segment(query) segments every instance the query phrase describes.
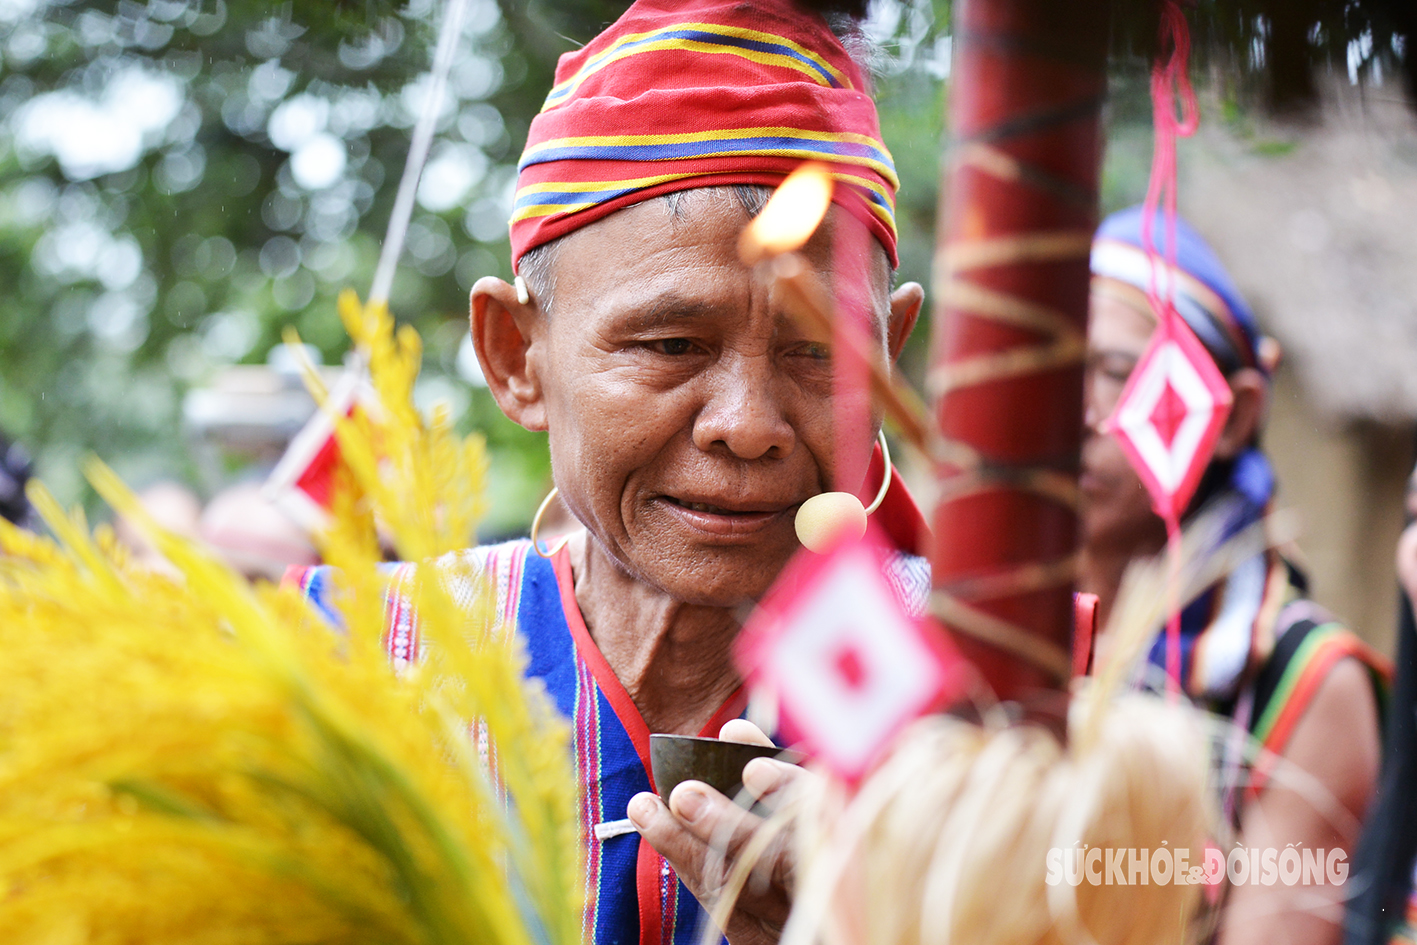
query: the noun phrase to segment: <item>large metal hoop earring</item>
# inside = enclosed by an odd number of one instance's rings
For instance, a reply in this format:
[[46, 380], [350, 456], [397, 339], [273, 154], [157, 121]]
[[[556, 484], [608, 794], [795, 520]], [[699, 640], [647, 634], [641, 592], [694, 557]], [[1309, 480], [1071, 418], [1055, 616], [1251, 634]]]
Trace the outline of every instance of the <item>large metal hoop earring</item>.
[[889, 489], [894, 473], [887, 442], [883, 430], [878, 436], [883, 458], [883, 477], [878, 491], [868, 508], [854, 492], [829, 492], [810, 497], [799, 508], [794, 521], [797, 536], [806, 549], [820, 554], [827, 552], [837, 545], [844, 535], [858, 540], [868, 529], [868, 516], [881, 506]]
[[558, 488], [553, 486], [536, 511], [530, 530], [530, 540], [534, 551], [538, 556], [548, 560], [553, 558], [565, 548], [569, 540], [569, 536], [562, 537], [552, 548], [545, 552], [541, 549], [538, 539], [538, 534], [542, 519], [551, 502], [560, 494]]
[[878, 432], [878, 439], [882, 452], [884, 464], [883, 478], [877, 494], [872, 502], [865, 510], [867, 515], [874, 513], [882, 503], [886, 495], [893, 477], [893, 466], [884, 430]]

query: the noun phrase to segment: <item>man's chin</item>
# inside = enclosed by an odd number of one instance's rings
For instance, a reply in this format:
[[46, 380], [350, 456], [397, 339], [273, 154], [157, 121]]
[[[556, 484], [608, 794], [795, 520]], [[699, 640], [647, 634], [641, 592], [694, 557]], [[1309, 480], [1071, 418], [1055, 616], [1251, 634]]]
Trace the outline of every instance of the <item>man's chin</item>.
[[692, 555], [667, 556], [638, 569], [645, 579], [678, 601], [695, 606], [725, 608], [734, 608], [757, 601], [767, 592], [790, 557], [791, 550], [785, 554], [747, 553], [748, 549], [715, 549], [703, 549]]
[[1154, 553], [1165, 538], [1165, 532], [1160, 520], [1148, 509], [1131, 508], [1122, 513], [1116, 510], [1096, 511], [1090, 515], [1085, 506], [1080, 521], [1081, 544], [1087, 552], [1094, 555], [1135, 557]]

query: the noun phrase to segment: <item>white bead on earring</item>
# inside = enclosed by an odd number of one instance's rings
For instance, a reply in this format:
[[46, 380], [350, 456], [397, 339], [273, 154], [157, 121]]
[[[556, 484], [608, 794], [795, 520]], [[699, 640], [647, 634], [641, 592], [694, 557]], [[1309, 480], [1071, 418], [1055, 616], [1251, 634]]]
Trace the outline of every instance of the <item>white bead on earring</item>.
[[893, 474], [893, 468], [884, 431], [880, 431], [878, 438], [882, 449], [884, 473], [881, 485], [876, 496], [868, 508], [854, 494], [843, 492], [825, 492], [809, 498], [800, 507], [794, 521], [796, 533], [803, 546], [816, 553], [825, 553], [842, 540], [856, 540], [865, 534], [868, 516], [880, 506], [888, 490]]

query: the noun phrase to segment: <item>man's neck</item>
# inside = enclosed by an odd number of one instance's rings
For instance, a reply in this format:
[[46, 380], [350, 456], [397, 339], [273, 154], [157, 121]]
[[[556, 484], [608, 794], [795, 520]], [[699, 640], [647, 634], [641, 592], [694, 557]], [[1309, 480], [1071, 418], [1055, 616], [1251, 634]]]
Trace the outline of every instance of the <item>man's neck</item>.
[[591, 636], [631, 698], [652, 733], [697, 734], [742, 682], [732, 664], [732, 644], [740, 626], [732, 610], [684, 604], [622, 572], [585, 533], [570, 544], [575, 596]]

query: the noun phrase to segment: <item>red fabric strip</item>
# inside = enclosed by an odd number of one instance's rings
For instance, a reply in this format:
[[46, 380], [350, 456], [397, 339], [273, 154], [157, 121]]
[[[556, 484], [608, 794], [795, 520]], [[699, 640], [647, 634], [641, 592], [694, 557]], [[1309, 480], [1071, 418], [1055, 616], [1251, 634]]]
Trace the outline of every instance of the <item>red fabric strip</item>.
[[565, 616], [578, 652], [591, 670], [597, 682], [635, 747], [649, 778], [652, 791], [654, 787], [649, 754], [649, 730], [628, 692], [613, 671], [591, 636], [574, 594], [574, 584], [568, 549], [563, 547], [552, 559]]
[[[649, 749], [649, 730], [628, 692], [615, 674], [589, 633], [576, 599], [568, 549], [562, 548], [552, 560], [567, 622], [579, 653], [591, 670], [597, 682], [630, 738], [642, 762], [652, 790], [656, 790], [651, 769]], [[726, 700], [699, 733], [714, 738], [724, 722], [741, 714], [748, 700], [741, 685]]]
[[739, 686], [728, 699], [702, 728], [698, 734], [702, 737], [717, 738], [720, 730], [726, 722], [740, 717], [747, 707], [748, 695], [745, 687]]
[[[880, 507], [871, 515], [871, 520], [881, 527], [896, 548], [913, 555], [928, 555], [931, 535], [929, 527], [898, 471], [892, 465], [892, 480]], [[869, 462], [865, 483], [860, 494], [872, 498], [879, 488], [882, 473], [883, 457], [878, 443]]]
[[1087, 675], [1091, 665], [1096, 631], [1097, 611], [1099, 600], [1096, 594], [1080, 592], [1074, 595], [1074, 620], [1073, 661], [1072, 674], [1074, 678]]
[[661, 899], [659, 878], [664, 860], [645, 839], [641, 839], [637, 856], [636, 873], [640, 934], [640, 945], [661, 945], [663, 905]]

